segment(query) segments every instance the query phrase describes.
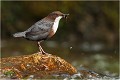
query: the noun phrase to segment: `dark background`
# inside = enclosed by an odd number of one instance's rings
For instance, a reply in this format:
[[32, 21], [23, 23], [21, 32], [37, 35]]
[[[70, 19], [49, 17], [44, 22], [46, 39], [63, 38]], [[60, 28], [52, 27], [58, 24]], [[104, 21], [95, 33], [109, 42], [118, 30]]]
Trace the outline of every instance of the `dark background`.
[[31, 54], [39, 51], [38, 50], [37, 42], [30, 41], [20, 38], [13, 38], [12, 35], [13, 33], [20, 32], [25, 30], [35, 23], [37, 21], [43, 18], [53, 11], [60, 11], [64, 13], [68, 13], [70, 14], [67, 20], [63, 19], [60, 22], [59, 27], [56, 34], [50, 39], [42, 43], [42, 45], [45, 51], [55, 55], [57, 55], [65, 59], [69, 62], [70, 62], [75, 66], [76, 66], [78, 69], [81, 65], [97, 71], [108, 71], [112, 73], [118, 73], [119, 66], [118, 61], [119, 63], [119, 50], [118, 52], [119, 46], [119, 2], [117, 1], [2, 1], [1, 4], [1, 44], [2, 42], [1, 49], [1, 55], [2, 57], [6, 57], [20, 55]]

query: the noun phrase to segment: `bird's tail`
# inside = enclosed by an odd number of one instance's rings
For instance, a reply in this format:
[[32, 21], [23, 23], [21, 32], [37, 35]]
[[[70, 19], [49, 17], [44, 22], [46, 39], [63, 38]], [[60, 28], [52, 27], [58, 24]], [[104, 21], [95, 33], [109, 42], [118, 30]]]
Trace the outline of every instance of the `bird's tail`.
[[19, 32], [14, 34], [13, 33], [13, 37], [25, 37], [25, 32]]

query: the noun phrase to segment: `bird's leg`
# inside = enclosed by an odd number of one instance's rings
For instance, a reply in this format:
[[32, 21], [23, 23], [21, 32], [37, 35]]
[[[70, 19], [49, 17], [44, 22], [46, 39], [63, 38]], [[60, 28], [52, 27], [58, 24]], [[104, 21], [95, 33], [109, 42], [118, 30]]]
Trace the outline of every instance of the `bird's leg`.
[[40, 44], [40, 42], [38, 42], [40, 52], [43, 54], [49, 54], [45, 52], [42, 48]]
[[39, 53], [42, 53], [40, 42], [38, 42], [39, 49]]

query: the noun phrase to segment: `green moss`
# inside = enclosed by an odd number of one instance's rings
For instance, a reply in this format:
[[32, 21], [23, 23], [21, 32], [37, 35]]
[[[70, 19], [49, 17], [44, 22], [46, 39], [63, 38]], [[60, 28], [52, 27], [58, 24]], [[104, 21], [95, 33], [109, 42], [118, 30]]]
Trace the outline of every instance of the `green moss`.
[[4, 75], [8, 77], [12, 77], [15, 73], [12, 71], [6, 71], [5, 73], [4, 71]]

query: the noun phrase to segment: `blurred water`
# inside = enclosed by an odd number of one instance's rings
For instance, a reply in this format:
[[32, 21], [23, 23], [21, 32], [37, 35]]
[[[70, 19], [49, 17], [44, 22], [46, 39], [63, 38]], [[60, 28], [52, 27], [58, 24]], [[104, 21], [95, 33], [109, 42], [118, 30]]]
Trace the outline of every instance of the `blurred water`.
[[[41, 44], [43, 48], [45, 51], [54, 55], [56, 55], [64, 59], [70, 63], [74, 66], [79, 70], [79, 69], [81, 66], [100, 73], [105, 74], [110, 74], [119, 75], [119, 55], [117, 51], [111, 52], [101, 52], [98, 50], [102, 49], [103, 44], [97, 45], [97, 44], [93, 47], [90, 47], [92, 46], [87, 43], [83, 44], [80, 45], [83, 45], [79, 47], [75, 46], [70, 46], [73, 45], [67, 42], [60, 42], [50, 41], [46, 41]], [[1, 49], [1, 56], [4, 57], [17, 56], [21, 55], [25, 55], [35, 53], [39, 51], [38, 48], [37, 42], [28, 41], [23, 39], [10, 39], [6, 40], [2, 40]], [[94, 47], [95, 51], [93, 51], [93, 49]], [[86, 49], [86, 53], [85, 51]]]

